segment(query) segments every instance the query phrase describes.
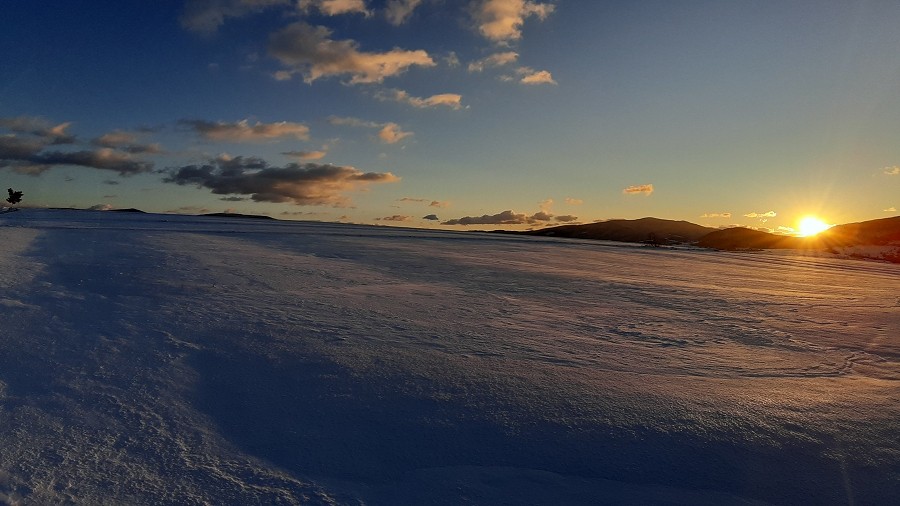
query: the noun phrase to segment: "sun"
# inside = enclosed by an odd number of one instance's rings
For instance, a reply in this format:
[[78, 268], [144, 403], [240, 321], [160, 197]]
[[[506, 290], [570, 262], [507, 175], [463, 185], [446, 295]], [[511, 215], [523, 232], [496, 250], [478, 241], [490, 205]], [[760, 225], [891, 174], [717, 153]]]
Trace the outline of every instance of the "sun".
[[803, 237], [812, 236], [830, 228], [831, 226], [815, 216], [806, 216], [799, 221], [799, 235]]

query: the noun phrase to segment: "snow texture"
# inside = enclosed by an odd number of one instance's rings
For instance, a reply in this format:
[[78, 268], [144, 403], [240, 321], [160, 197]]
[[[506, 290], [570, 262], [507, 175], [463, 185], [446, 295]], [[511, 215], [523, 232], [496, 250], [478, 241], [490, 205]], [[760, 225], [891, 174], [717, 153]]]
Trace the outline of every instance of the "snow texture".
[[665, 250], [598, 242], [326, 224], [29, 209], [0, 219], [0, 504], [892, 504], [900, 492], [900, 265], [800, 256], [784, 253], [727, 253], [685, 249]]

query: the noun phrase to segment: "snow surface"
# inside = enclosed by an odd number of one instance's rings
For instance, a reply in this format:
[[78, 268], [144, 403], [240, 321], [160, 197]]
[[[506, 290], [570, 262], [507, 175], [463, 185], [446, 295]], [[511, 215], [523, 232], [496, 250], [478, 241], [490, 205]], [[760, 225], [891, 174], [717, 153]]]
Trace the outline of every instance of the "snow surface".
[[29, 210], [0, 217], [0, 504], [896, 504], [900, 494], [900, 265], [779, 254], [660, 250], [612, 243], [322, 224], [73, 211]]

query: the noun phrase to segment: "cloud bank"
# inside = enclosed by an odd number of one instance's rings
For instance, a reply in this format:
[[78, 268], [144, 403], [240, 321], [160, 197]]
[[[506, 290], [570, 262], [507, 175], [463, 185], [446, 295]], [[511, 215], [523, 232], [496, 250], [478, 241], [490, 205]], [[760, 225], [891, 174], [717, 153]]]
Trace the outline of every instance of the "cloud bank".
[[181, 185], [193, 185], [209, 189], [216, 195], [249, 195], [251, 200], [258, 202], [291, 203], [298, 205], [327, 205], [335, 207], [348, 207], [351, 201], [343, 194], [372, 184], [395, 182], [401, 179], [391, 173], [365, 173], [353, 167], [311, 163], [301, 164], [292, 163], [282, 167], [270, 167], [264, 160], [253, 157], [233, 157], [221, 156], [201, 165], [189, 165], [171, 169], [164, 181]]
[[109, 148], [85, 149], [74, 151], [46, 150], [50, 146], [73, 143], [75, 138], [64, 133], [68, 123], [46, 128], [40, 127], [42, 123], [31, 118], [2, 118], [0, 122], [0, 127], [17, 132], [28, 132], [25, 138], [16, 133], [0, 135], [0, 168], [6, 168], [21, 174], [37, 176], [56, 166], [77, 166], [112, 171], [124, 176], [152, 171], [153, 167], [151, 162], [134, 159], [130, 153]]
[[448, 220], [441, 223], [443, 225], [460, 225], [464, 226], [473, 225], [518, 225], [547, 223], [552, 221], [563, 222], [568, 222], [577, 221], [577, 217], [572, 215], [556, 216], [545, 211], [540, 211], [531, 215], [523, 213], [517, 213], [511, 210], [507, 210], [493, 215], [471, 216]]

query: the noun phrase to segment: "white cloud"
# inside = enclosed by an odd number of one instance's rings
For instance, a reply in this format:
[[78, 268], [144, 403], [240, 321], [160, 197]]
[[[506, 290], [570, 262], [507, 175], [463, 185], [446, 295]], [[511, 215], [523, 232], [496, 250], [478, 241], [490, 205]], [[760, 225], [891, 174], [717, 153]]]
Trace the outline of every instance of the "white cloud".
[[425, 50], [408, 51], [397, 48], [381, 53], [373, 53], [363, 52], [358, 49], [358, 43], [352, 40], [334, 40], [330, 38], [332, 31], [325, 27], [315, 27], [298, 21], [271, 35], [269, 46], [269, 53], [292, 71], [303, 72], [305, 82], [311, 83], [319, 78], [342, 75], [351, 75], [349, 84], [372, 83], [380, 83], [385, 79], [402, 73], [412, 66], [431, 67], [437, 65]]
[[287, 137], [292, 137], [299, 140], [309, 140], [309, 128], [302, 124], [284, 121], [272, 123], [263, 123], [257, 122], [251, 125], [246, 119], [234, 123], [218, 122], [213, 122], [202, 120], [182, 120], [178, 123], [189, 127], [208, 140], [227, 142], [258, 142]]
[[897, 209], [894, 207], [890, 207], [883, 210], [885, 212], [897, 212]]
[[636, 194], [643, 194], [648, 196], [653, 193], [654, 189], [653, 184], [646, 184], [642, 185], [634, 185], [624, 188], [622, 193], [631, 195]]
[[379, 92], [375, 95], [377, 99], [385, 101], [394, 101], [411, 105], [418, 108], [427, 108], [443, 106], [453, 109], [458, 109], [462, 108], [461, 101], [461, 95], [450, 93], [438, 94], [423, 98], [411, 96], [405, 91], [397, 89], [387, 89]]
[[704, 214], [699, 217], [701, 218], [725, 218], [727, 219], [732, 217], [732, 213], [728, 212], [723, 212], [725, 213], [704, 213]]
[[900, 166], [893, 166], [891, 167], [885, 167], [883, 170], [884, 174], [889, 175], [900, 175]]
[[574, 198], [568, 197], [566, 197], [565, 200], [566, 204], [573, 205], [581, 205], [585, 202], [581, 199]]
[[493, 42], [504, 43], [521, 39], [521, 29], [525, 19], [533, 15], [543, 21], [554, 9], [554, 5], [527, 0], [482, 0], [476, 8], [475, 17], [479, 32], [485, 37]]
[[471, 62], [468, 66], [468, 72], [480, 72], [487, 68], [503, 66], [517, 61], [520, 54], [510, 51], [491, 54], [484, 58]]
[[407, 20], [414, 10], [417, 7], [421, 4], [422, 0], [389, 0], [385, 8], [385, 15], [388, 21], [395, 26], [402, 24]]

